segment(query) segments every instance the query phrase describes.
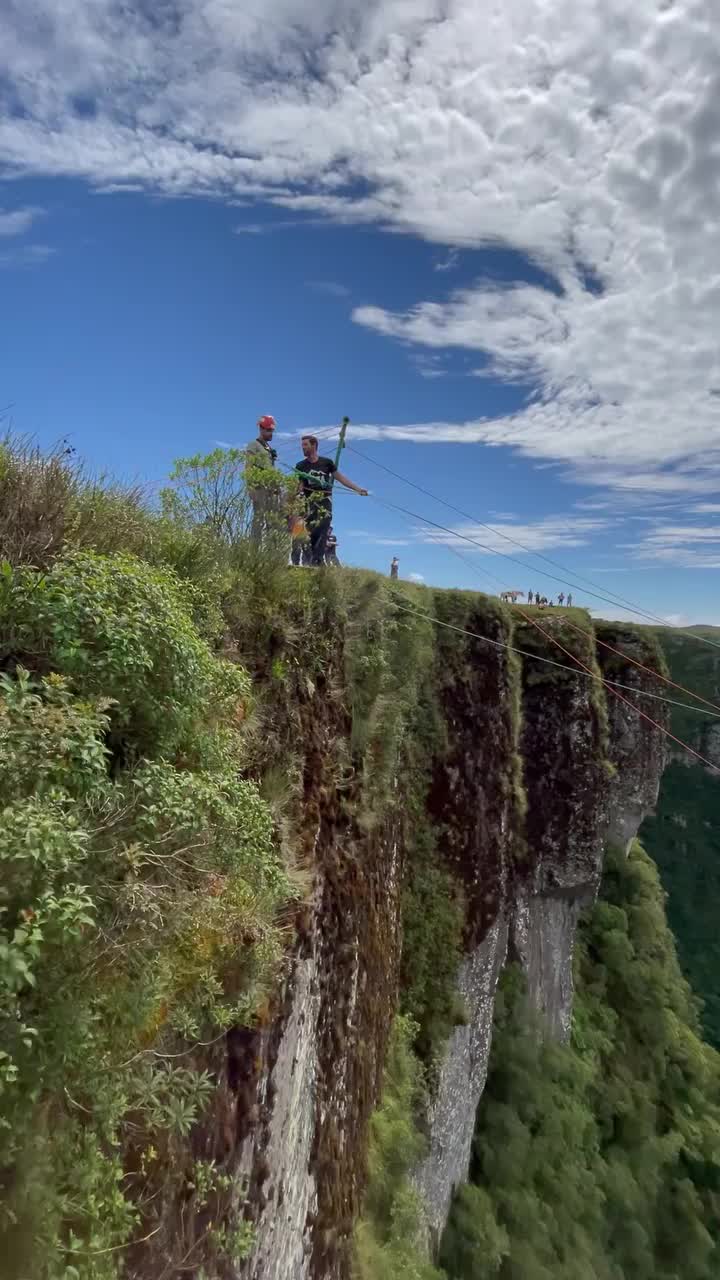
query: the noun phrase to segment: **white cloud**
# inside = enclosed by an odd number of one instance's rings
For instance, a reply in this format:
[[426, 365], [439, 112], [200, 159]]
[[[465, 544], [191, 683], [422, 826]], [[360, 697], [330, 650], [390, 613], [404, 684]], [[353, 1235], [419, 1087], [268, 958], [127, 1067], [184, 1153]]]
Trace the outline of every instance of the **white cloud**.
[[0, 269], [17, 268], [38, 265], [48, 260], [55, 251], [52, 247], [44, 244], [33, 244], [29, 245], [16, 246], [6, 251], [0, 251]]
[[440, 272], [451, 270], [457, 266], [459, 259], [459, 254], [458, 250], [450, 250], [447, 254], [437, 260], [434, 265], [434, 270]]
[[317, 280], [306, 282], [307, 287], [319, 293], [325, 294], [332, 297], [340, 298], [347, 297], [351, 291], [346, 286], [334, 281]]
[[703, 569], [720, 569], [720, 526], [656, 523], [639, 542], [624, 545], [631, 550], [634, 558], [648, 562], [654, 561], [664, 565]]
[[374, 534], [366, 530], [362, 530], [352, 529], [345, 532], [345, 536], [351, 536], [361, 538], [368, 543], [390, 547], [407, 546], [411, 546], [411, 540], [407, 538], [400, 538], [380, 536]]
[[413, 572], [408, 575], [409, 580], [415, 583], [421, 584], [425, 582], [425, 579], [423, 575], [419, 573]]
[[[575, 547], [587, 545], [593, 535], [607, 528], [608, 521], [570, 516], [549, 516], [535, 522], [525, 524], [496, 522], [492, 529], [469, 522], [449, 527], [447, 531], [424, 526], [416, 528], [416, 535], [421, 541], [451, 546], [459, 550], [471, 552], [475, 549], [504, 554], [521, 554], [523, 549], [529, 553], [559, 547]], [[514, 553], [508, 542], [508, 537], [523, 545]], [[474, 549], [474, 543], [482, 544]]]
[[685, 627], [690, 624], [690, 619], [688, 615], [683, 613], [672, 613], [674, 614], [664, 615], [663, 619], [670, 627]]
[[432, 379], [445, 377], [449, 375], [441, 355], [428, 355], [424, 353], [413, 355], [412, 362], [420, 376], [426, 379]]
[[720, 289], [717, 231], [720, 213], [720, 31], [715, 0], [471, 0], [271, 0], [254, 8], [228, 0], [168, 0], [160, 7], [112, 0], [33, 0], [5, 0], [0, 19], [0, 161], [10, 173], [82, 176], [100, 188], [138, 184], [159, 192], [212, 194], [245, 201], [260, 197], [298, 215], [374, 222], [453, 249], [501, 245], [516, 248], [556, 277], [557, 292], [522, 283], [505, 289], [482, 280], [439, 303], [422, 302], [398, 315], [368, 306], [355, 313], [358, 322], [430, 352], [459, 345], [485, 358], [492, 375], [529, 383], [535, 395], [521, 412], [500, 419], [443, 425], [444, 436], [410, 424], [398, 438], [475, 441], [511, 447], [539, 462], [560, 463], [572, 477], [638, 492], [709, 494], [720, 487], [720, 351], [716, 339]]
[[10, 237], [23, 234], [30, 229], [33, 224], [43, 211], [34, 207], [24, 207], [13, 210], [0, 210], [0, 237]]

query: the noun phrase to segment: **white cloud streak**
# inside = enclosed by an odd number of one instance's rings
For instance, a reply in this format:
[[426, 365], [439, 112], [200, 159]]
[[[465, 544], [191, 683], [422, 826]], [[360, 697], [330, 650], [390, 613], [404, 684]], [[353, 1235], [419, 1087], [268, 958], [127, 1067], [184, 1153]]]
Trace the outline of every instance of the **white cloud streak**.
[[19, 236], [27, 232], [44, 211], [34, 207], [24, 207], [13, 210], [6, 210], [0, 209], [0, 238]]
[[30, 245], [18, 245], [6, 250], [0, 250], [0, 269], [9, 269], [36, 266], [46, 262], [55, 252], [54, 247], [43, 244], [32, 244]]
[[344, 298], [348, 296], [350, 291], [347, 287], [337, 282], [324, 280], [306, 281], [307, 287], [318, 293], [337, 298]]
[[[447, 531], [439, 530], [424, 526], [418, 526], [415, 531], [417, 537], [424, 542], [451, 546], [464, 552], [472, 553], [477, 550], [516, 556], [523, 553], [522, 548], [529, 552], [543, 551], [548, 549], [586, 546], [593, 535], [607, 528], [608, 522], [604, 520], [567, 516], [548, 516], [538, 521], [524, 524], [518, 523], [502, 523], [496, 520], [493, 529], [470, 522], [449, 526]], [[507, 541], [508, 536], [521, 544], [521, 548], [513, 549]]]
[[624, 544], [631, 551], [635, 559], [645, 562], [655, 562], [662, 565], [702, 569], [720, 569], [720, 526], [706, 526], [694, 524], [676, 524], [657, 522], [638, 543]]
[[376, 428], [399, 439], [458, 440], [508, 446], [541, 463], [560, 463], [568, 476], [636, 492], [708, 494], [720, 488], [720, 349], [715, 338], [720, 297], [720, 25], [713, 0], [454, 0], [268, 0], [262, 10], [228, 0], [135, 0], [5, 0], [0, 17], [0, 161], [11, 174], [73, 174], [107, 191], [117, 186], [272, 201], [290, 216], [364, 221], [419, 235], [450, 250], [502, 245], [517, 249], [556, 278], [555, 290], [521, 282], [502, 288], [482, 280], [438, 303], [426, 301], [399, 313], [364, 306], [355, 320], [389, 337], [429, 351], [458, 346], [476, 353], [491, 376], [527, 384], [533, 393], [524, 409], [508, 417], [453, 424]]

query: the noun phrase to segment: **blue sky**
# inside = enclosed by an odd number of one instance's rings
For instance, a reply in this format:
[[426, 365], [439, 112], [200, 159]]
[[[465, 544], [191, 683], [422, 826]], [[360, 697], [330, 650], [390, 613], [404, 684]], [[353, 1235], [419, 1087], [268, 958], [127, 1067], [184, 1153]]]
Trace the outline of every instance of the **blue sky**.
[[[720, 361], [716, 335], [720, 300], [720, 200], [716, 158], [719, 31], [708, 0], [639, 0], [631, 14], [595, 0], [565, 3], [523, 0], [523, 22], [489, 4], [482, 41], [471, 0], [398, 0], [390, 5], [318, 0], [310, 18], [296, 0], [271, 0], [262, 24], [227, 1], [171, 0], [122, 8], [116, 0], [33, 0], [34, 16], [15, 0], [0, 15], [0, 407], [10, 404], [13, 426], [48, 443], [67, 435], [92, 465], [159, 485], [176, 456], [250, 439], [259, 413], [276, 415], [282, 456], [294, 461], [301, 429], [327, 429], [349, 413], [351, 445], [467, 512], [454, 513], [347, 451], [342, 467], [374, 494], [369, 501], [338, 492], [335, 522], [343, 561], [383, 569], [395, 551], [403, 572], [443, 585], [559, 591], [542, 564], [478, 525], [479, 520], [664, 618], [720, 623]], [[526, 569], [386, 508], [393, 503], [527, 561]], [[578, 589], [576, 599], [621, 616]]]

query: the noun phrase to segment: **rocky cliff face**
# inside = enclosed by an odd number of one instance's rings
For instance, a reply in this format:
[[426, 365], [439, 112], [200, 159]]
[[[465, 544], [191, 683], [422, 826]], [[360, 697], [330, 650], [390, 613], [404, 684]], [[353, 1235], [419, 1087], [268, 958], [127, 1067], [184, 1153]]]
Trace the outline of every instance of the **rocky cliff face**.
[[[467, 1177], [476, 1110], [486, 1079], [496, 983], [508, 955], [526, 969], [530, 997], [554, 1036], [567, 1036], [572, 1012], [572, 951], [578, 915], [597, 892], [605, 841], [627, 844], [655, 799], [664, 758], [662, 734], [633, 710], [654, 687], [654, 676], [599, 650], [604, 674], [632, 687], [626, 704], [606, 693], [601, 681], [580, 674], [570, 652], [598, 676], [595, 632], [563, 633], [560, 617], [542, 625], [563, 634], [565, 656], [529, 626], [515, 628], [506, 612], [465, 606], [463, 629], [561, 663], [554, 669], [459, 633], [443, 633], [434, 660], [437, 706], [445, 731], [431, 753], [425, 806], [438, 836], [437, 854], [462, 887], [467, 905], [464, 952], [456, 982], [466, 1013], [444, 1047], [426, 1120], [427, 1154], [414, 1176], [432, 1245], [443, 1231], [454, 1187]], [[237, 1199], [256, 1226], [254, 1255], [230, 1273], [239, 1280], [349, 1280], [352, 1231], [363, 1193], [368, 1120], [379, 1095], [388, 1033], [397, 1004], [402, 947], [400, 903], [408, 832], [402, 817], [404, 779], [401, 752], [395, 780], [398, 801], [374, 830], [364, 830], [352, 799], [357, 780], [340, 789], [330, 761], [340, 739], [352, 732], [341, 694], [330, 696], [328, 690], [315, 690], [304, 710], [304, 840], [306, 865], [313, 867], [313, 886], [282, 987], [261, 1029], [230, 1038], [217, 1125], [226, 1136], [225, 1159], [233, 1164]], [[435, 617], [443, 618], [441, 593], [434, 598]]]
[[[469, 1025], [455, 1031], [448, 1046], [430, 1116], [430, 1150], [415, 1180], [425, 1202], [431, 1237], [435, 1241], [444, 1227], [454, 1187], [467, 1176], [476, 1110], [485, 1082], [490, 1045], [495, 987], [506, 957], [520, 961], [526, 973], [529, 997], [553, 1035], [564, 1039], [569, 1033], [572, 1011], [572, 968], [574, 939], [579, 915], [597, 894], [606, 839], [627, 844], [656, 800], [664, 759], [664, 736], [632, 709], [661, 683], [628, 662], [614, 671], [614, 678], [633, 685], [638, 694], [623, 691], [628, 703], [620, 702], [597, 680], [570, 673], [574, 665], [568, 656], [565, 672], [523, 658], [520, 747], [526, 802], [525, 815], [515, 814], [525, 846], [525, 859], [507, 878], [493, 920], [461, 968], [458, 987], [468, 1005]], [[595, 635], [562, 635], [562, 624], [542, 619], [545, 631], [560, 630], [564, 645], [595, 673]], [[563, 661], [562, 656], [526, 624], [516, 632], [518, 647]], [[607, 651], [598, 649], [600, 667], [607, 666]], [[641, 643], [633, 636], [633, 653], [640, 657]]]

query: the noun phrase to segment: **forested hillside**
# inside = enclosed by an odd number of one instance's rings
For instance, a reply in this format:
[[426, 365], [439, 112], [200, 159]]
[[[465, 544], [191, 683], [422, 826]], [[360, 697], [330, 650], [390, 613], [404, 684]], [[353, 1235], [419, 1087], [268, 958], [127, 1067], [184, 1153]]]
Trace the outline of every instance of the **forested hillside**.
[[[667, 896], [668, 919], [676, 937], [680, 963], [694, 991], [703, 1003], [702, 1023], [707, 1040], [720, 1048], [720, 777], [678, 749], [673, 749], [670, 763], [663, 777], [656, 815], [644, 822], [642, 840], [658, 867]], [[720, 648], [701, 643], [689, 635], [666, 629], [657, 630], [674, 680], [720, 706]], [[672, 707], [672, 732], [695, 747], [702, 754], [720, 768], [720, 718], [679, 707]], [[720, 644], [720, 628], [692, 628], [698, 634]], [[684, 703], [692, 700], [678, 690], [671, 695]]]
[[542, 1031], [528, 1014], [518, 973], [506, 975], [497, 1011], [489, 1078], [478, 1114], [472, 1181], [458, 1193], [443, 1244], [442, 1259], [449, 1280], [710, 1280], [718, 1275], [720, 1227], [720, 1056], [700, 1040], [695, 1003], [677, 963], [673, 938], [665, 920], [662, 890], [653, 864], [636, 842], [628, 859], [617, 853], [608, 858], [599, 901], [581, 929], [576, 960], [576, 996], [570, 1044], [537, 1043]]

